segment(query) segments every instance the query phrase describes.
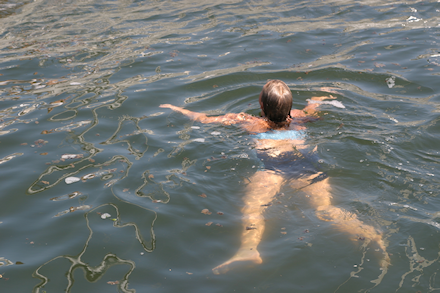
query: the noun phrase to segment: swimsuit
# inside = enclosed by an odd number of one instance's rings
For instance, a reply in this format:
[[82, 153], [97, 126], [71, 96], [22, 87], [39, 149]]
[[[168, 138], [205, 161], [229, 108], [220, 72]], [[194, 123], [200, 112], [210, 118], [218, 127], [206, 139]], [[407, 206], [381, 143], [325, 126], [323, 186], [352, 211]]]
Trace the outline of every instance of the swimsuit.
[[284, 131], [271, 131], [263, 133], [259, 133], [253, 136], [258, 139], [266, 139], [281, 140], [285, 139], [296, 140], [301, 140], [306, 138], [306, 134], [305, 131], [301, 130], [286, 130]]
[[[328, 177], [325, 173], [319, 171], [317, 167], [317, 156], [309, 153], [302, 153], [297, 150], [293, 150], [290, 152], [285, 152], [276, 156], [272, 156], [267, 152], [263, 150], [257, 150], [257, 156], [261, 163], [260, 167], [265, 170], [271, 170], [281, 174], [288, 179], [292, 179], [307, 178], [313, 175], [320, 174], [308, 182], [311, 184], [318, 182]], [[253, 136], [254, 138], [261, 139], [272, 139], [277, 140], [288, 139], [297, 140], [306, 138], [306, 131], [288, 130], [285, 131], [271, 131], [264, 133], [259, 133]]]
[[265, 170], [271, 170], [281, 174], [288, 179], [292, 179], [307, 178], [313, 175], [320, 174], [308, 182], [311, 184], [327, 179], [328, 175], [318, 170], [315, 156], [311, 155], [302, 155], [299, 151], [285, 152], [280, 155], [276, 156], [270, 156], [267, 152], [259, 150], [257, 152], [257, 156], [261, 163], [261, 168]]

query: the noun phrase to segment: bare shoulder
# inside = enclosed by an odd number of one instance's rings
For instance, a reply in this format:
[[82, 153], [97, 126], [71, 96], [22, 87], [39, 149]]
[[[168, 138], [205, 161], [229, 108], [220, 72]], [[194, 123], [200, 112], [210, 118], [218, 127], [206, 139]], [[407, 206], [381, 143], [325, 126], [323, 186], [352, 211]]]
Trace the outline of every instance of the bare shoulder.
[[252, 116], [248, 114], [245, 114], [249, 116], [247, 117], [246, 117], [243, 124], [242, 125], [243, 128], [249, 132], [254, 133], [258, 133], [265, 132], [271, 129], [271, 127], [266, 119], [259, 117]]
[[201, 114], [193, 119], [200, 122], [205, 123], [220, 123], [224, 125], [231, 125], [235, 124], [239, 125], [249, 132], [253, 133], [257, 133], [264, 132], [270, 129], [268, 122], [264, 119], [260, 117], [256, 117], [246, 113], [242, 112], [238, 113], [230, 113], [220, 116], [206, 116], [205, 114]]
[[305, 117], [307, 115], [304, 112], [304, 111], [296, 109], [292, 109], [290, 113], [290, 116], [293, 118], [301, 117]]
[[250, 122], [260, 119], [258, 118], [246, 113], [241, 112], [239, 113], [229, 113], [222, 116], [217, 116], [218, 122], [228, 125], [233, 124], [240, 124], [248, 122]]

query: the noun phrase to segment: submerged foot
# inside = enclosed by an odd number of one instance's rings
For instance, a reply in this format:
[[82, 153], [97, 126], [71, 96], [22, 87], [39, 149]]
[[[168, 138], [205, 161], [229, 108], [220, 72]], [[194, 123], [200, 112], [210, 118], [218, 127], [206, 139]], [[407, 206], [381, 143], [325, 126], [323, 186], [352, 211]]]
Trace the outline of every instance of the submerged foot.
[[234, 267], [245, 262], [252, 262], [256, 264], [261, 264], [262, 262], [262, 258], [261, 260], [260, 254], [257, 250], [241, 249], [237, 254], [227, 261], [212, 269], [213, 273], [217, 275], [226, 273]]

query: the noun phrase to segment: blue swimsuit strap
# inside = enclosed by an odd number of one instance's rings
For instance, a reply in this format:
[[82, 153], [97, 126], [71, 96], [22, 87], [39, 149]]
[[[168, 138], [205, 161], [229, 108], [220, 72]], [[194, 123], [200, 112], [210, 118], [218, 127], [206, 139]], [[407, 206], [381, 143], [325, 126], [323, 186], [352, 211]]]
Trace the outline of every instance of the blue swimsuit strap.
[[265, 139], [282, 140], [286, 139], [295, 140], [300, 140], [305, 138], [306, 136], [306, 132], [301, 130], [287, 130], [283, 131], [275, 130], [276, 131], [271, 131], [263, 133], [259, 133], [253, 136], [258, 139]]

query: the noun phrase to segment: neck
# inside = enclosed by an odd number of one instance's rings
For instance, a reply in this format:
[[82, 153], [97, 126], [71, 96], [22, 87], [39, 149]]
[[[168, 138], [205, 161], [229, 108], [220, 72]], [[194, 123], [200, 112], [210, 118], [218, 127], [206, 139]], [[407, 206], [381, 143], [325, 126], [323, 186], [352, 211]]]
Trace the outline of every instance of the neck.
[[270, 128], [272, 129], [276, 129], [285, 128], [289, 126], [292, 121], [292, 120], [289, 116], [285, 121], [279, 122], [275, 122], [271, 121], [266, 118], [266, 122], [267, 121]]

